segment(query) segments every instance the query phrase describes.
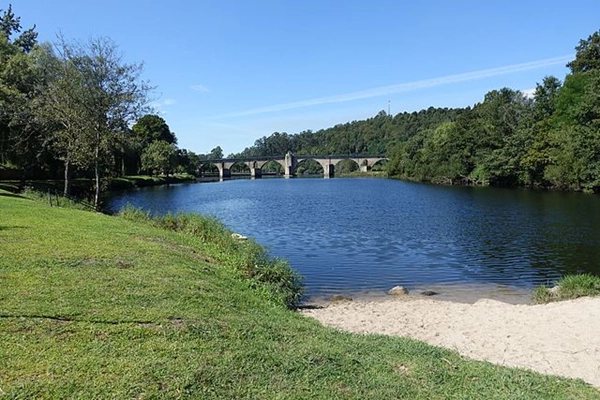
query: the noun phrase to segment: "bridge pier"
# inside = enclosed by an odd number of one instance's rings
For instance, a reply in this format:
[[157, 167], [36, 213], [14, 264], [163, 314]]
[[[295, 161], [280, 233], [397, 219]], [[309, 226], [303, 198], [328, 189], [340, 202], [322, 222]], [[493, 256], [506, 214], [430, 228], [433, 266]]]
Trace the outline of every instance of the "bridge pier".
[[224, 179], [232, 177], [231, 176], [231, 172], [229, 168], [220, 168], [219, 171], [219, 175], [220, 179]]
[[323, 165], [324, 173], [324, 178], [333, 178], [334, 176], [334, 172], [335, 168], [333, 164], [325, 164], [327, 165]]
[[262, 177], [262, 169], [253, 167], [251, 169], [250, 167], [251, 178], [253, 179], [257, 179]]
[[361, 165], [360, 168], [360, 172], [368, 172], [369, 168], [369, 166], [367, 165]]
[[285, 169], [284, 174], [284, 178], [293, 178], [295, 175], [295, 169], [291, 166], [286, 166]]
[[284, 177], [286, 178], [290, 178], [295, 176], [295, 170], [297, 162], [297, 160], [295, 156], [289, 151], [288, 151], [285, 156], [284, 161]]

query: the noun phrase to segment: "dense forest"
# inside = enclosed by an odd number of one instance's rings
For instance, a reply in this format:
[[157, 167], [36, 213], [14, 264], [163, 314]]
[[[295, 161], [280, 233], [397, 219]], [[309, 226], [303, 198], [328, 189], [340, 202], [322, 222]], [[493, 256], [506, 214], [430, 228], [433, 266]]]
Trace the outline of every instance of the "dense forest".
[[427, 129], [432, 129], [443, 123], [455, 121], [462, 111], [462, 109], [432, 108], [412, 113], [400, 113], [393, 117], [382, 111], [376, 116], [367, 120], [350, 122], [314, 132], [306, 131], [296, 134], [289, 134], [276, 132], [269, 136], [256, 140], [253, 146], [234, 156], [239, 157], [270, 156], [285, 154], [288, 150], [298, 155], [346, 155], [350, 154], [375, 155], [383, 155], [389, 152], [395, 145], [412, 137], [422, 130]]
[[[298, 155], [386, 155], [390, 160], [386, 167], [388, 175], [408, 179], [450, 184], [495, 185], [540, 187], [589, 192], [600, 192], [600, 30], [577, 44], [575, 59], [566, 66], [571, 70], [562, 81], [554, 76], [543, 77], [531, 97], [510, 88], [495, 89], [485, 95], [482, 102], [463, 109], [434, 108], [391, 116], [383, 110], [371, 119], [340, 124], [314, 132], [308, 131], [292, 134], [276, 132], [255, 141], [254, 145], [237, 154], [229, 154], [229, 158], [281, 155], [291, 151]], [[165, 121], [148, 106], [152, 86], [141, 78], [142, 64], [125, 64], [116, 45], [108, 38], [94, 38], [82, 43], [59, 36], [55, 44], [38, 43], [35, 27], [23, 30], [10, 5], [7, 10], [0, 10], [0, 179], [61, 179], [64, 183], [64, 193], [69, 194], [73, 178], [92, 179], [96, 205], [106, 178], [123, 175], [183, 172], [197, 173], [203, 160], [223, 158], [223, 150], [218, 146], [208, 154], [199, 154], [177, 147], [177, 138]]]

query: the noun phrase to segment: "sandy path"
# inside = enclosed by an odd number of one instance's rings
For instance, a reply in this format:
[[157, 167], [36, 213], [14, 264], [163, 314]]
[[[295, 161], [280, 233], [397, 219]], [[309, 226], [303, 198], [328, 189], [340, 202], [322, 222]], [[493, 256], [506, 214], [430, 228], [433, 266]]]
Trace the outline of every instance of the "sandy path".
[[334, 303], [320, 309], [304, 310], [303, 314], [313, 317], [325, 324], [349, 331], [360, 333], [374, 333], [409, 337], [454, 350], [469, 358], [488, 361], [501, 365], [525, 368], [543, 373], [583, 379], [600, 389], [600, 298], [586, 298], [543, 305], [512, 305], [493, 300], [484, 299], [472, 304], [409, 298], [408, 300], [358, 301]]

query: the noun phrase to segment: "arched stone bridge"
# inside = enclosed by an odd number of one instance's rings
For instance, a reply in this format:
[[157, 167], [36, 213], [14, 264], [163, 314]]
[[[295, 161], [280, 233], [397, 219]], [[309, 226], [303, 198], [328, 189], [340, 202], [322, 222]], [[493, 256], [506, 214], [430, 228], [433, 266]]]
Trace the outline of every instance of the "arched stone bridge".
[[383, 160], [389, 160], [384, 156], [363, 156], [359, 155], [337, 156], [296, 156], [289, 151], [286, 155], [282, 156], [259, 157], [243, 158], [230, 158], [207, 160], [203, 161], [201, 167], [208, 164], [215, 165], [219, 171], [219, 176], [221, 179], [231, 177], [231, 167], [235, 164], [241, 163], [247, 165], [250, 170], [250, 174], [252, 178], [260, 178], [262, 175], [262, 169], [264, 165], [271, 161], [279, 163], [282, 167], [286, 178], [294, 177], [296, 173], [296, 169], [299, 163], [306, 160], [313, 160], [319, 163], [323, 168], [324, 174], [324, 178], [334, 178], [335, 166], [340, 160], [351, 160], [355, 162], [359, 165], [361, 171], [366, 172], [376, 163]]

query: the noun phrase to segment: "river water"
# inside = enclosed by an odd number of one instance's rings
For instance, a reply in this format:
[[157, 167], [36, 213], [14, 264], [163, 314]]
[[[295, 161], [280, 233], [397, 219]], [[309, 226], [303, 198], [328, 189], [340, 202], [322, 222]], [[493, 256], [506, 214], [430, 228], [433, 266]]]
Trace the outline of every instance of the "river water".
[[600, 274], [600, 197], [591, 195], [532, 191], [512, 189], [438, 186], [385, 179], [356, 178], [336, 179], [281, 179], [237, 180], [147, 188], [117, 194], [109, 201], [109, 208], [117, 210], [127, 203], [155, 212], [197, 212], [216, 216], [234, 231], [253, 238], [269, 249], [271, 255], [284, 258], [304, 277], [307, 297], [316, 299], [338, 294], [350, 296], [379, 296], [394, 285], [403, 285], [415, 293], [425, 290], [439, 291], [441, 298], [466, 300], [486, 297], [515, 302], [527, 301], [530, 290], [540, 284], [551, 284], [565, 273], [588, 272]]

